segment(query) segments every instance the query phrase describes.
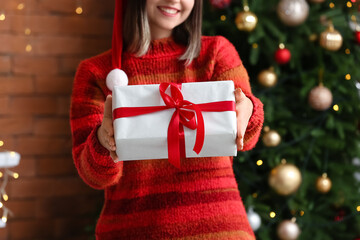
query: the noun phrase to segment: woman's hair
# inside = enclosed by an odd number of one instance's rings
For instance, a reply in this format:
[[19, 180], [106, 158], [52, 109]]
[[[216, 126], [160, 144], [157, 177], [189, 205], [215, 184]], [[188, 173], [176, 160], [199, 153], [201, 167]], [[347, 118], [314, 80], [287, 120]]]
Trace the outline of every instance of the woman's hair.
[[[145, 55], [150, 46], [151, 40], [151, 36], [149, 24], [146, 11], [146, 0], [131, 0], [126, 2], [126, 6], [124, 10], [123, 31], [123, 36], [124, 50], [135, 54], [139, 56]], [[181, 24], [173, 29], [173, 37], [176, 42], [187, 46], [185, 53], [178, 60], [186, 60], [186, 65], [190, 64], [193, 59], [199, 56], [201, 45], [201, 36], [202, 14], [202, 4], [203, 0], [194, 0], [194, 6], [188, 18]]]

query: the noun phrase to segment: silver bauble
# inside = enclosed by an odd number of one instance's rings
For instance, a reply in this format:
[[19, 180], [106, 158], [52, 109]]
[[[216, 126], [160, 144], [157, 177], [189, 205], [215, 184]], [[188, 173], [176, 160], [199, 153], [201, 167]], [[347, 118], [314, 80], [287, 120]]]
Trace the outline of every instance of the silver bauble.
[[308, 3], [304, 0], [281, 0], [278, 5], [277, 8], [277, 13], [280, 19], [285, 25], [292, 26], [297, 26], [303, 23], [307, 18], [309, 14], [309, 7]]
[[253, 231], [257, 231], [260, 228], [261, 224], [261, 219], [258, 213], [257, 213], [252, 209], [254, 208], [250, 208], [247, 213], [247, 217], [251, 227]]

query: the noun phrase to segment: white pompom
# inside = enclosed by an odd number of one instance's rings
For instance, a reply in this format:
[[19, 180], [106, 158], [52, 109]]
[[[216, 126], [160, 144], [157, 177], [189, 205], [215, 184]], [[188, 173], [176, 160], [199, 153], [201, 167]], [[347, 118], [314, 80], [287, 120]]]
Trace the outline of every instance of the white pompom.
[[106, 78], [106, 86], [107, 86], [109, 90], [113, 91], [115, 85], [116, 86], [124, 86], [128, 85], [128, 78], [126, 74], [123, 70], [119, 69], [112, 69], [108, 74]]

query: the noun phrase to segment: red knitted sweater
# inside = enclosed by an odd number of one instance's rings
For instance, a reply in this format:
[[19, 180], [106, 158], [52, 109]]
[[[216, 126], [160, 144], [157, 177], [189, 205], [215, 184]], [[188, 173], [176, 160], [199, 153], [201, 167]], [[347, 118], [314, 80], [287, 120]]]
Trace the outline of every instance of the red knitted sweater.
[[[106, 75], [111, 69], [111, 52], [109, 51], [80, 63], [74, 82], [71, 106], [71, 125], [73, 140], [73, 158], [79, 174], [85, 182], [93, 188], [105, 190], [105, 202], [96, 229], [96, 236], [98, 240], [119, 239], [238, 239], [246, 240], [255, 239], [247, 218], [234, 175], [232, 167], [232, 157], [189, 158], [182, 161], [181, 169], [177, 169], [166, 160], [152, 160], [130, 161], [114, 163], [105, 148], [101, 146], [97, 138], [97, 130], [102, 121], [105, 97], [110, 93], [105, 84]], [[177, 44], [170, 38], [153, 41], [147, 54], [140, 58], [128, 53], [123, 54], [122, 63], [123, 69], [128, 75], [130, 85], [141, 84], [157, 84], [163, 82], [174, 82], [178, 83], [200, 81], [233, 80], [252, 101], [254, 108], [245, 136], [244, 151], [253, 148], [258, 140], [261, 130], [264, 116], [262, 103], [252, 95], [247, 73], [233, 45], [223, 37], [202, 37], [202, 46], [200, 54], [187, 68], [179, 59], [186, 47]]]

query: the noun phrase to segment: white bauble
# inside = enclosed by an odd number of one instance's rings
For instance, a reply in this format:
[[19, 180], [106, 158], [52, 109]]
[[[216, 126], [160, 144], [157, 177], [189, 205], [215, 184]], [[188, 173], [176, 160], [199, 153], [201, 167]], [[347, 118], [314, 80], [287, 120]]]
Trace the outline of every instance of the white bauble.
[[112, 69], [108, 74], [106, 78], [106, 86], [107, 86], [109, 90], [113, 91], [115, 85], [116, 86], [124, 86], [128, 85], [128, 78], [126, 74], [123, 70], [119, 69]]
[[250, 208], [247, 213], [247, 217], [251, 227], [253, 231], [257, 231], [260, 228], [261, 224], [261, 219], [258, 213], [254, 212], [253, 208]]

